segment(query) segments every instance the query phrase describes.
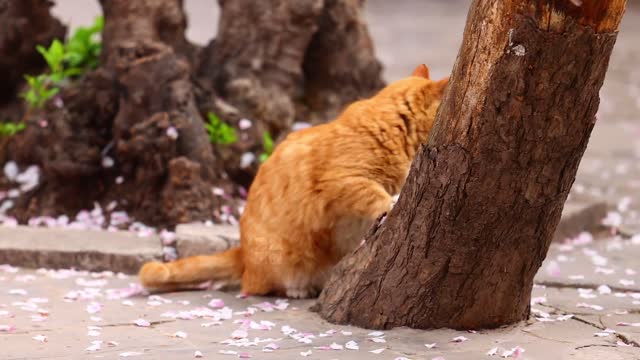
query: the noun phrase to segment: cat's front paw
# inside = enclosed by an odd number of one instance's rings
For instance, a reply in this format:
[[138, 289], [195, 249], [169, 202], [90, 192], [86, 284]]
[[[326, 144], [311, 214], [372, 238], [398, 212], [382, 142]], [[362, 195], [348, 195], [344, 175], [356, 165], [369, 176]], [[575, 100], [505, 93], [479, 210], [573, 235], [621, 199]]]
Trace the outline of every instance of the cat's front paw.
[[316, 289], [312, 287], [308, 287], [310, 288], [301, 288], [287, 289], [286, 291], [286, 295], [288, 298], [299, 299], [316, 298], [319, 294], [319, 290]]

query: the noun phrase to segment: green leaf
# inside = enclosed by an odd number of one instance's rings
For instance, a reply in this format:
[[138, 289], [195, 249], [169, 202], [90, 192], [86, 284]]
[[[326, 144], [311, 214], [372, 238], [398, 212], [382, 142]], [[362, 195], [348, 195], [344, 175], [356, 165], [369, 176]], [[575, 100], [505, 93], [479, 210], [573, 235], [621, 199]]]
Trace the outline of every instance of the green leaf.
[[104, 26], [104, 17], [102, 16], [97, 16], [94, 20], [94, 24], [91, 28], [92, 31], [95, 32], [100, 32], [103, 30]]
[[79, 68], [68, 68], [70, 69], [66, 69], [63, 74], [64, 74], [65, 77], [69, 77], [81, 75], [84, 72], [83, 69]]
[[58, 84], [62, 82], [66, 77], [64, 73], [62, 72], [57, 72], [49, 75], [47, 79], [47, 82], [54, 84]]
[[213, 112], [209, 112], [207, 115], [208, 121], [209, 122], [205, 124], [205, 128], [209, 135], [210, 142], [216, 144], [227, 145], [235, 143], [238, 140], [235, 128], [232, 127], [225, 123]]
[[263, 134], [263, 148], [265, 152], [269, 155], [271, 155], [273, 151], [274, 147], [274, 142], [269, 132], [265, 131]]
[[59, 93], [60, 89], [55, 87], [44, 91], [42, 95], [44, 96], [42, 96], [45, 101], [49, 99], [55, 95]]
[[23, 123], [18, 123], [18, 124], [11, 122], [3, 122], [5, 123], [0, 123], [0, 136], [12, 136], [25, 129], [26, 127], [27, 126]]
[[36, 49], [45, 59], [49, 67], [52, 72], [57, 72], [62, 70], [62, 64], [64, 56], [64, 47], [62, 43], [58, 39], [54, 39], [48, 50], [42, 46], [38, 45], [37, 44]]

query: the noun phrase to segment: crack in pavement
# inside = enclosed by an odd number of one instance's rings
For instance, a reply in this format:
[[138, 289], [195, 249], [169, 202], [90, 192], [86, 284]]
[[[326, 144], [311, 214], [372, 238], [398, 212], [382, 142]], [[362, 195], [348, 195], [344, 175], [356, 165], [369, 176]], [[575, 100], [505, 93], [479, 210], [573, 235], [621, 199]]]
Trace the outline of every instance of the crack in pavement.
[[[598, 329], [603, 331], [607, 329], [607, 327], [601, 324], [601, 325], [592, 322], [582, 318], [571, 312], [563, 309], [554, 305], [548, 304], [538, 304], [539, 306], [543, 306], [548, 307], [558, 312], [561, 312], [565, 314], [573, 314], [574, 316], [568, 319], [580, 322]], [[630, 345], [634, 347], [640, 347], [639, 343], [623, 334], [622, 334], [617, 331], [613, 333], [614, 336], [627, 345]]]
[[[534, 283], [535, 285], [544, 286], [548, 288], [567, 289], [578, 289], [580, 288], [585, 289], [589, 289], [598, 290], [596, 289], [603, 284], [583, 283], [579, 284], [569, 283], [569, 284], [557, 281], [539, 281]], [[633, 288], [619, 287], [619, 286], [604, 284], [607, 286], [613, 291], [620, 292], [640, 292], [640, 289]]]

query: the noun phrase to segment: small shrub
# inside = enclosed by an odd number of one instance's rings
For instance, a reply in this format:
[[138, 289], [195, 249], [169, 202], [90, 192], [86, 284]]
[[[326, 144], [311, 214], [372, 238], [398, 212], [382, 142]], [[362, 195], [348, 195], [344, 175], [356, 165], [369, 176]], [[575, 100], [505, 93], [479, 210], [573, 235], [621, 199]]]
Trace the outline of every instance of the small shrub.
[[207, 113], [208, 123], [204, 124], [209, 135], [210, 143], [216, 144], [227, 145], [235, 143], [237, 140], [237, 135], [235, 129], [229, 125], [223, 122], [217, 115], [212, 112]]
[[37, 76], [25, 75], [29, 88], [22, 96], [28, 104], [30, 108], [40, 108], [52, 97], [57, 94], [60, 90], [59, 88], [52, 84], [51, 80], [48, 75], [42, 74]]
[[36, 46], [37, 51], [43, 56], [49, 68], [48, 72], [37, 76], [25, 75], [29, 88], [22, 96], [27, 102], [30, 108], [40, 108], [52, 97], [59, 92], [61, 83], [72, 77], [82, 75], [85, 71], [97, 67], [102, 44], [98, 36], [102, 30], [104, 22], [102, 17], [97, 17], [92, 27], [79, 27], [64, 45], [60, 40], [55, 39], [48, 48], [40, 45]]

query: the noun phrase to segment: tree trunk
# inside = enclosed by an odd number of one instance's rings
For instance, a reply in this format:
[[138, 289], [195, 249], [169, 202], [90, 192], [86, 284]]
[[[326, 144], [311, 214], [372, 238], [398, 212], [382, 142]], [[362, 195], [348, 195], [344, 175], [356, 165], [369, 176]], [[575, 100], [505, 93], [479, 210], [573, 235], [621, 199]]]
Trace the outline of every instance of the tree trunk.
[[[213, 154], [193, 92], [189, 60], [193, 60], [196, 49], [183, 38], [186, 22], [181, 0], [147, 1], [101, 0], [105, 18], [103, 36], [102, 66], [63, 91], [61, 97], [64, 106], [48, 105], [43, 114], [34, 118], [47, 117], [48, 127], [28, 126], [14, 150], [15, 157], [19, 162], [41, 164], [45, 181], [37, 191], [21, 198], [17, 208], [25, 209], [17, 214], [21, 220], [37, 215], [56, 215], [60, 213], [73, 213], [92, 206], [94, 201], [105, 203], [116, 201], [120, 209], [126, 209], [137, 219], [149, 224], [171, 224], [212, 219], [214, 211], [223, 204], [221, 199], [212, 196], [211, 189], [214, 184], [233, 192], [232, 184], [223, 178]], [[168, 135], [172, 128], [177, 132], [177, 139]]]
[[[381, 76], [381, 66], [376, 58], [363, 13], [363, 0], [233, 0], [219, 0], [221, 13], [218, 35], [203, 52], [198, 68], [200, 83], [206, 91], [202, 102], [236, 125], [243, 118], [253, 120], [253, 126], [246, 130], [244, 140], [230, 146], [216, 148], [216, 152], [224, 162], [225, 168], [235, 182], [245, 186], [250, 184], [260, 163], [256, 160], [246, 167], [241, 160], [244, 153], [262, 151], [262, 137], [265, 130], [275, 139], [283, 139], [291, 130], [294, 122], [320, 123], [334, 118], [345, 105], [357, 99], [370, 96], [384, 86]], [[225, 101], [213, 100], [212, 94], [221, 97]]]
[[599, 93], [616, 38], [616, 32], [626, 4], [625, 0], [583, 1], [580, 7], [573, 1], [475, 0], [471, 6], [462, 46], [429, 142], [418, 153], [397, 204], [385, 220], [371, 231], [363, 245], [339, 264], [319, 299], [321, 315], [329, 321], [371, 328], [406, 326], [417, 328], [447, 327], [461, 329], [491, 328], [524, 320], [528, 317], [533, 279], [545, 256], [594, 124], [599, 102]]
[[[222, 11], [218, 38], [205, 48], [199, 48], [185, 39], [186, 19], [182, 6], [184, 0], [100, 0], [105, 18], [100, 66], [65, 86], [55, 100], [26, 117], [27, 129], [11, 138], [11, 144], [0, 148], [20, 164], [40, 165], [42, 182], [36, 189], [21, 194], [11, 212], [21, 223], [37, 215], [72, 215], [83, 209], [117, 203], [116, 210], [125, 210], [136, 220], [152, 225], [170, 227], [179, 223], [211, 219], [223, 221], [239, 214], [237, 205], [243, 189], [236, 185], [249, 186], [259, 165], [258, 156], [263, 150], [263, 134], [266, 130], [276, 139], [289, 133], [294, 121], [305, 121], [310, 113], [305, 94], [319, 93], [332, 94], [331, 106], [324, 115], [314, 117], [319, 121], [326, 121], [344, 105], [358, 97], [364, 97], [381, 88], [380, 71], [362, 15], [361, 0], [310, 0], [220, 1]], [[204, 125], [207, 112], [213, 112], [237, 130], [239, 141], [231, 145], [211, 144]], [[248, 129], [239, 125], [242, 118], [252, 119], [253, 125]], [[16, 187], [0, 179], [0, 191]], [[309, 59], [320, 59], [319, 52], [324, 52], [316, 70]], [[306, 88], [324, 77], [333, 81]], [[211, 194], [214, 187], [223, 188], [224, 196]], [[327, 44], [327, 38], [337, 40], [334, 48]], [[253, 155], [254, 161], [246, 164], [246, 155]], [[44, 1], [29, 0], [24, 3], [48, 3]]]
[[344, 106], [363, 97], [368, 97], [384, 86], [379, 75], [382, 69], [381, 65], [374, 56], [373, 45], [364, 18], [363, 12], [364, 0], [325, 0], [325, 8], [318, 21], [319, 30], [311, 40], [305, 56], [303, 67], [305, 79], [304, 90], [305, 115], [302, 117], [315, 124], [337, 117]]

